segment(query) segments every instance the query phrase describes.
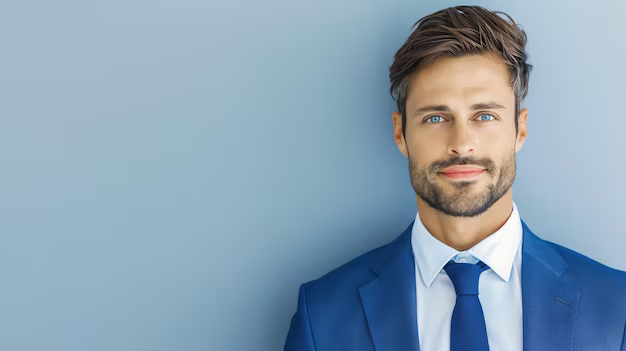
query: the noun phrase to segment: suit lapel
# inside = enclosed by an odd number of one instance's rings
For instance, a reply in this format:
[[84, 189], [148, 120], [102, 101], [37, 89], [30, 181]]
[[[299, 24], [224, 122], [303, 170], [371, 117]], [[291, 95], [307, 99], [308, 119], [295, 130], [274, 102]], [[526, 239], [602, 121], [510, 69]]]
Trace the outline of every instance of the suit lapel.
[[372, 271], [379, 277], [359, 289], [361, 299], [374, 345], [377, 351], [398, 350], [419, 351], [418, 331], [417, 326], [416, 306], [415, 265], [410, 242], [411, 225], [405, 232], [389, 249], [389, 254], [377, 264], [373, 266]]
[[573, 350], [575, 326], [580, 298], [580, 290], [567, 273], [568, 265], [551, 245], [534, 235], [522, 220], [524, 234], [522, 252], [522, 291], [523, 313], [523, 349], [530, 351], [566, 350]]

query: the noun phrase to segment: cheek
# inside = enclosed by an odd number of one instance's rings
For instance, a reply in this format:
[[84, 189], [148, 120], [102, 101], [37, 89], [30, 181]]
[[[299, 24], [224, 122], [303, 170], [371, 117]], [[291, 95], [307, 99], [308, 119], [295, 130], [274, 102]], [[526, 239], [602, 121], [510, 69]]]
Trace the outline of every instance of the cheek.
[[486, 130], [479, 135], [480, 145], [481, 150], [487, 153], [500, 154], [507, 153], [511, 150], [515, 148], [517, 138], [516, 137], [514, 129], [510, 131], [501, 129], [497, 130]]
[[409, 155], [412, 161], [418, 163], [422, 167], [431, 163], [431, 162], [445, 158], [445, 153], [440, 150], [446, 150], [434, 145], [423, 140], [420, 142], [412, 142], [407, 144], [408, 148]]
[[421, 161], [424, 160], [436, 160], [445, 157], [447, 148], [444, 135], [438, 135], [435, 133], [413, 133], [411, 136], [407, 135], [407, 144], [410, 154]]

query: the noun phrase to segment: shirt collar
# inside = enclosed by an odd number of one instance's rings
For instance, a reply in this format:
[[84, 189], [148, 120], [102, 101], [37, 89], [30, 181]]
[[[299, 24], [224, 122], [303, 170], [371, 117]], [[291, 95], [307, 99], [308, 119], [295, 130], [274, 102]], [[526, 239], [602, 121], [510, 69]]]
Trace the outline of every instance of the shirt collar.
[[[522, 240], [522, 231], [521, 218], [514, 202], [513, 209], [508, 219], [500, 229], [465, 252], [488, 265], [502, 280], [508, 281], [511, 275], [514, 260]], [[422, 223], [418, 211], [412, 230], [411, 243], [415, 257], [416, 264], [425, 285], [429, 288], [437, 275], [449, 261], [461, 252], [446, 245], [431, 235]]]

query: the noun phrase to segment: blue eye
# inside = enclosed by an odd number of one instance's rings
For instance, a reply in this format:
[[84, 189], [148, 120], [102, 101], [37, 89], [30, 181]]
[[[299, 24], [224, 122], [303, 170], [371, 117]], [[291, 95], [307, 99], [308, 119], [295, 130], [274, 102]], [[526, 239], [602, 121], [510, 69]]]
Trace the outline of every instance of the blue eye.
[[440, 116], [436, 115], [428, 118], [425, 120], [429, 123], [438, 123], [442, 121], [444, 119]]
[[482, 121], [488, 121], [493, 120], [496, 118], [492, 115], [488, 114], [483, 114], [479, 116], [479, 119]]

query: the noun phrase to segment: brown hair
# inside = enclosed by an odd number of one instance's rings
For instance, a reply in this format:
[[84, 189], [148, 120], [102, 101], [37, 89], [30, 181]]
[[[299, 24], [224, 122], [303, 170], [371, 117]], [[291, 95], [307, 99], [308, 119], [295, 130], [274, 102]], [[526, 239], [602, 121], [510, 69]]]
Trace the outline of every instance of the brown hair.
[[[507, 66], [510, 73], [510, 84], [514, 91], [516, 102], [515, 126], [517, 131], [518, 125], [518, 117], [521, 104], [528, 92], [528, 82], [532, 66], [526, 62], [528, 55], [525, 50], [527, 39], [525, 32], [514, 21], [509, 15], [498, 11], [493, 12], [479, 6], [460, 6], [444, 9], [422, 18], [413, 26], [414, 30], [403, 45], [394, 56], [394, 61], [390, 68], [391, 95], [396, 102], [398, 109], [402, 114], [403, 134], [406, 126], [406, 101], [410, 88], [410, 77], [419, 67], [433, 62], [442, 57], [457, 57], [469, 55], [488, 54], [496, 54]], [[500, 16], [504, 15], [508, 20]]]

